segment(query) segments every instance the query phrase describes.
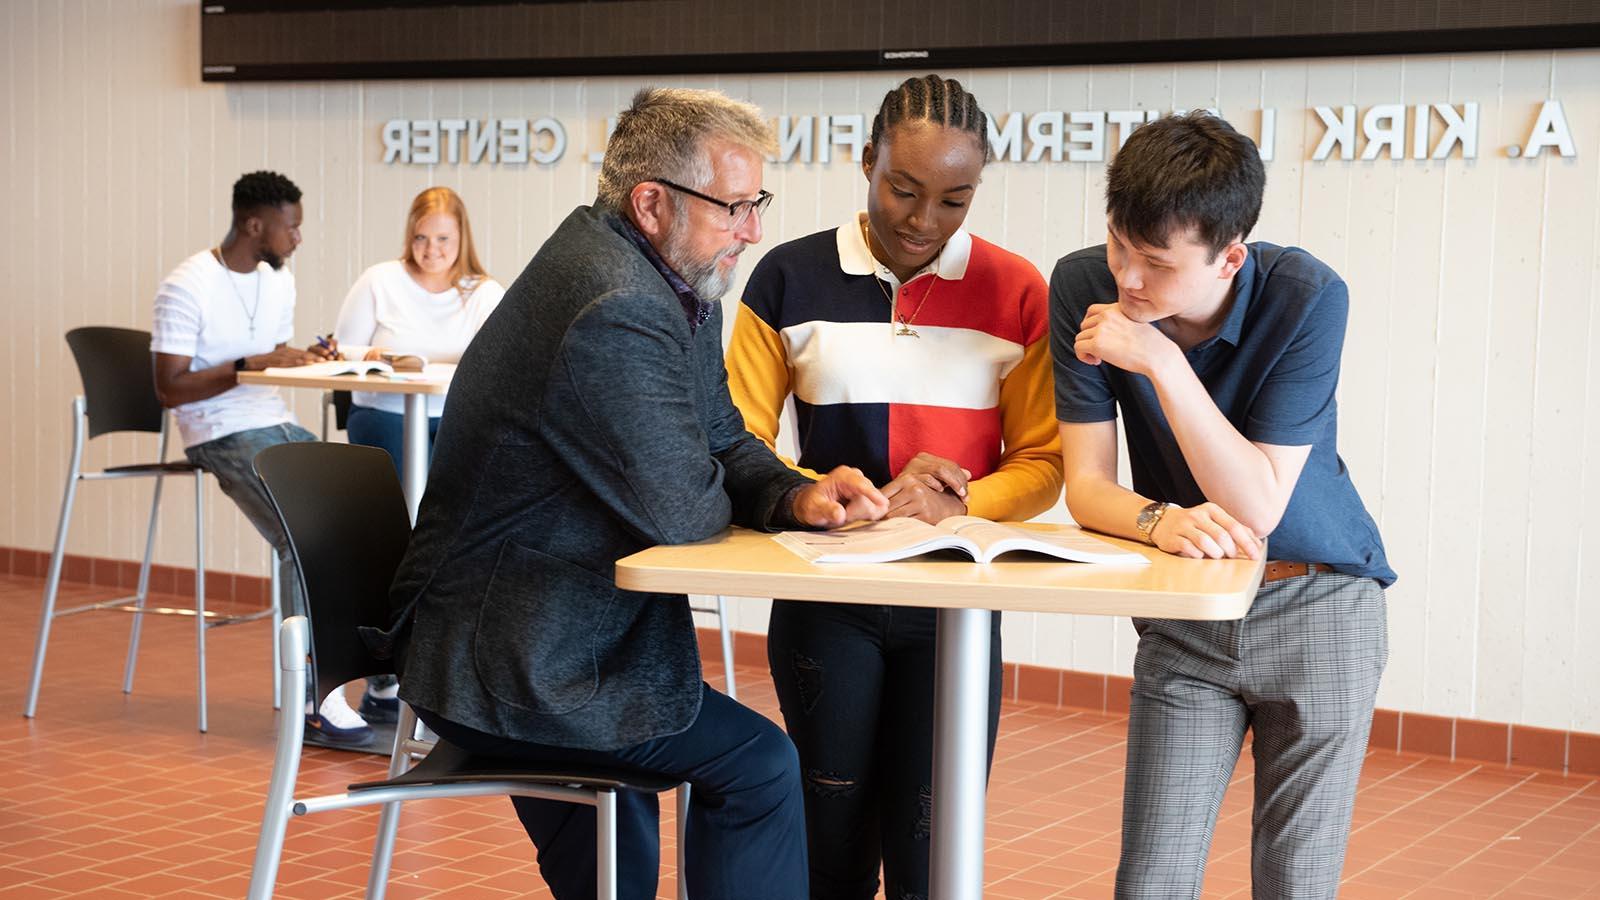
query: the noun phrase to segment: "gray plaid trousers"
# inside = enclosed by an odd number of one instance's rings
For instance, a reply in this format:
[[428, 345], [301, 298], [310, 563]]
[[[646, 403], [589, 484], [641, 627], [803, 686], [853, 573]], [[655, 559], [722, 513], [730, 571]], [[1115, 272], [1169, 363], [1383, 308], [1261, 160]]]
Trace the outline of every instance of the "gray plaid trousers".
[[1123, 816], [1123, 843], [1116, 884], [1118, 898], [1198, 898], [1218, 810], [1249, 728], [1254, 730], [1255, 789], [1252, 828], [1252, 883], [1255, 898], [1323, 898], [1337, 895], [1358, 780], [1367, 745], [1375, 696], [1388, 653], [1385, 600], [1381, 587], [1373, 579], [1315, 571], [1262, 586], [1247, 617], [1233, 622], [1134, 620], [1140, 634], [1131, 699]]

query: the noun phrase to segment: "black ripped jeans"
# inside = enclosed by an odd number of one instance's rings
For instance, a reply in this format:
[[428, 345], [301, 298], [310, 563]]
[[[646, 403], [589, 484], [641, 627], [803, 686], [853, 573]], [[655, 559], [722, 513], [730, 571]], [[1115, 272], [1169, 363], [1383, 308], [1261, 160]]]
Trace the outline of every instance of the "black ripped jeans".
[[[812, 900], [871, 900], [876, 892], [881, 861], [887, 900], [921, 900], [927, 896], [929, 875], [936, 611], [931, 609], [775, 600], [767, 636], [769, 662], [787, 731], [798, 749], [803, 783]], [[992, 765], [1001, 690], [1000, 615], [996, 613], [992, 628], [988, 749]]]

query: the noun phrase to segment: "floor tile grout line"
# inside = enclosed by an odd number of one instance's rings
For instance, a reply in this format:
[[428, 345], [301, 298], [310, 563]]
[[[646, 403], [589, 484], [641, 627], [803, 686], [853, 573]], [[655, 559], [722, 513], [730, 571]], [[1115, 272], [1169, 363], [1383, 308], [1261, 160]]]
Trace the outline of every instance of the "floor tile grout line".
[[[1588, 792], [1596, 786], [1596, 782], [1591, 782], [1563, 799], [1559, 802], [1536, 815], [1517, 829], [1520, 830], [1569, 802], [1579, 795]], [[1494, 895], [1496, 897], [1502, 896], [1522, 882], [1527, 880], [1540, 868], [1549, 863], [1547, 859]], [[1600, 822], [1581, 834], [1563, 846], [1563, 850], [1570, 848], [1591, 834], [1600, 833]]]
[[[1365, 830], [1426, 799], [1482, 770], [1483, 766], [1474, 766], [1469, 770], [1441, 783], [1417, 797], [1411, 799], [1392, 810], [1365, 824], [1359, 829], [1352, 829], [1351, 836]], [[1395, 849], [1375, 862], [1348, 876], [1353, 879], [1373, 869], [1419, 843], [1422, 838], [1415, 838], [1409, 842]], [[1532, 773], [1516, 785], [1506, 789], [1479, 806], [1485, 805], [1506, 794], [1535, 777]], [[1430, 831], [1424, 837], [1431, 835], [1445, 826], [1441, 825]]]

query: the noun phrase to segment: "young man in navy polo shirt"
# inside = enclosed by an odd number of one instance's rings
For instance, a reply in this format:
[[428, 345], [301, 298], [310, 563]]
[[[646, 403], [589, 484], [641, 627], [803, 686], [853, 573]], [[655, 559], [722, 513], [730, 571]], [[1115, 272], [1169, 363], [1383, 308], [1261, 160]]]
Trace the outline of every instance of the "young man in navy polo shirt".
[[[1379, 535], [1337, 454], [1335, 396], [1348, 308], [1348, 288], [1333, 270], [1303, 250], [1245, 241], [1259, 214], [1266, 177], [1256, 146], [1219, 118], [1198, 112], [1149, 123], [1132, 134], [1107, 171], [1107, 244], [1076, 252], [1060, 260], [1051, 279], [1051, 332], [1068, 508], [1080, 524], [1190, 558], [1272, 557], [1250, 614], [1232, 623], [1135, 619], [1139, 639], [1131, 701], [1118, 897], [1198, 897], [1217, 812], [1248, 729], [1255, 761], [1252, 866], [1255, 896], [1332, 898], [1337, 890], [1377, 687], [1388, 655], [1383, 589], [1394, 581]], [[1134, 489], [1118, 485], [1116, 423], [1121, 408]]]

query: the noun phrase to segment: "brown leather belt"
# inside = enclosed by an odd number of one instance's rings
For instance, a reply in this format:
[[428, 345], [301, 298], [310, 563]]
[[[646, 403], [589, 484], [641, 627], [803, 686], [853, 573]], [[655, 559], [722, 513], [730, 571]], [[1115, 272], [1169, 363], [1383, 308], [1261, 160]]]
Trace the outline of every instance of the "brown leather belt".
[[1312, 572], [1324, 572], [1331, 573], [1337, 571], [1328, 564], [1269, 560], [1265, 565], [1264, 571], [1261, 583], [1265, 584], [1291, 577], [1306, 575]]

